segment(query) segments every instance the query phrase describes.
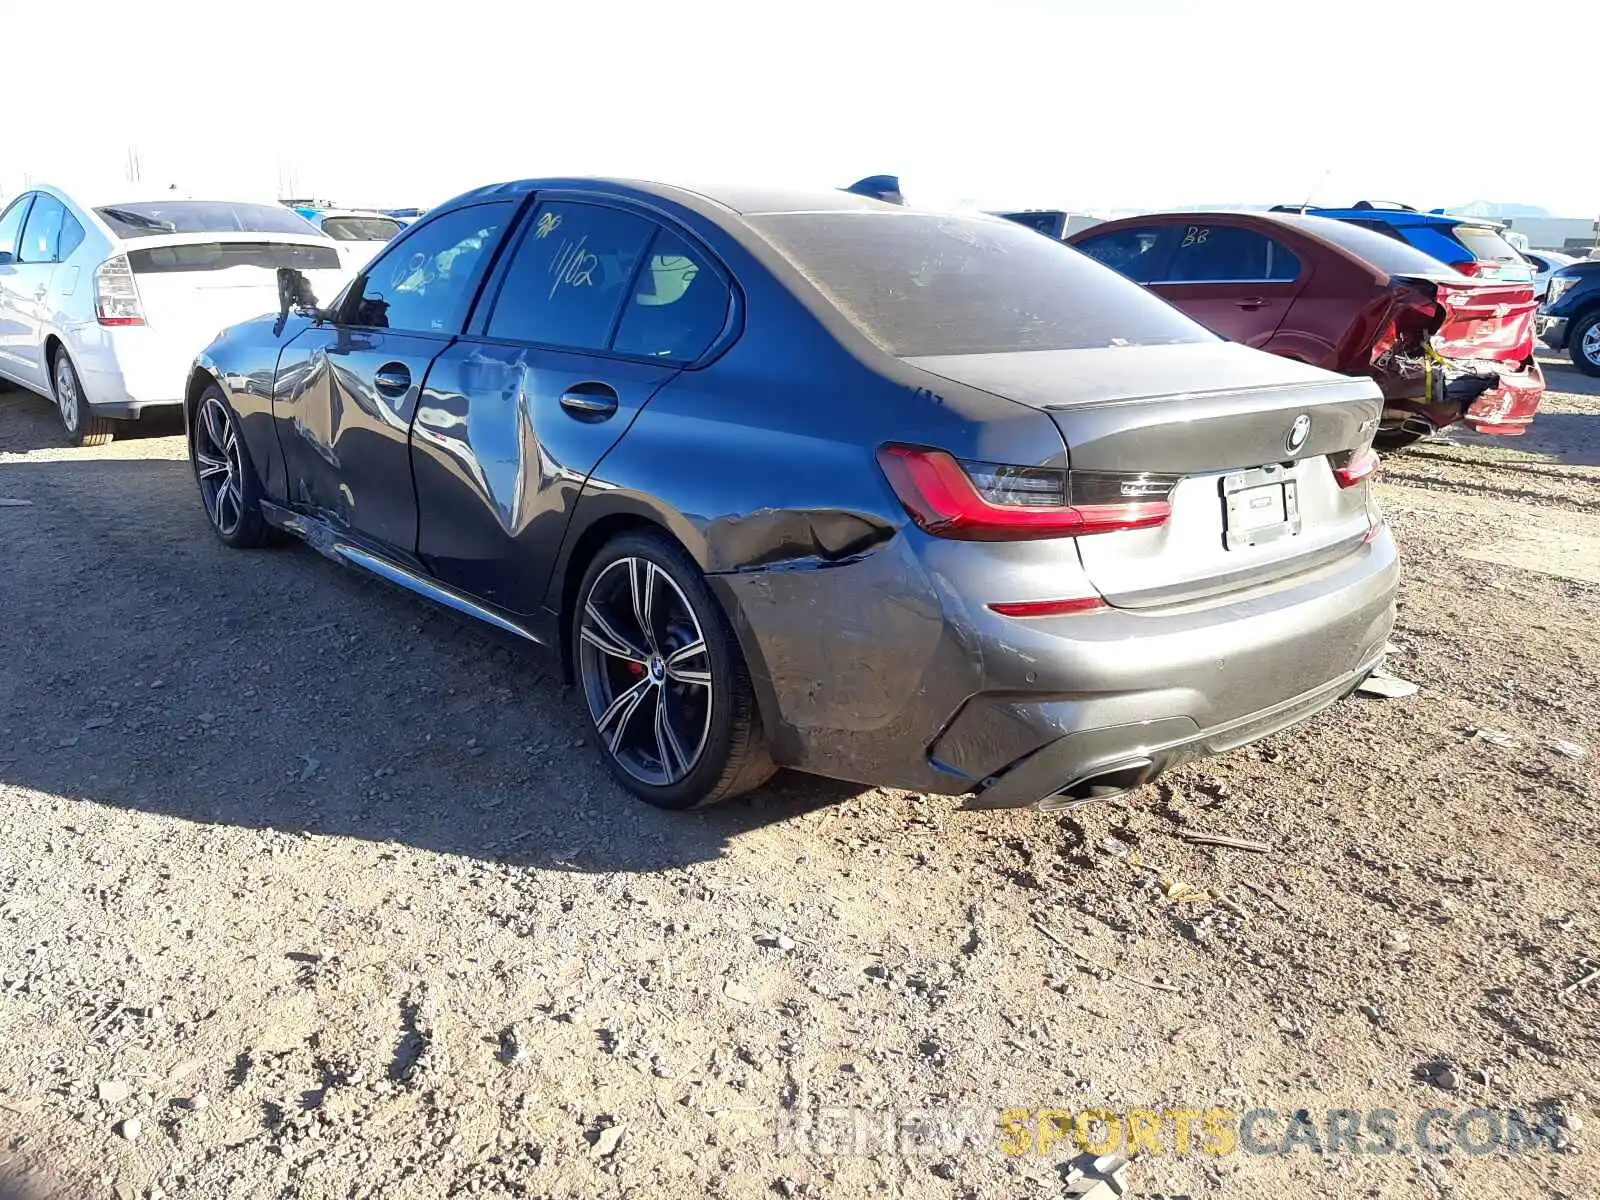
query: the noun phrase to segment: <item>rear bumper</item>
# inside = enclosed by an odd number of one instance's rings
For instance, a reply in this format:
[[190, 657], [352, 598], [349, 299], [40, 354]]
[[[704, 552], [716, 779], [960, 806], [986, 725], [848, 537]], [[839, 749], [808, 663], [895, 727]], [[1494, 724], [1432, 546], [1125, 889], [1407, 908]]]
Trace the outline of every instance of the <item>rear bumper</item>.
[[818, 570], [746, 573], [712, 577], [744, 646], [776, 763], [857, 782], [953, 795], [970, 793], [973, 808], [1034, 804], [1109, 766], [1148, 757], [1153, 773], [1191, 757], [1237, 746], [1302, 720], [1350, 690], [1377, 662], [1393, 623], [1398, 570], [1395, 542], [1385, 526], [1370, 540], [1320, 569], [1223, 598], [1160, 609], [1105, 609], [1044, 619], [1008, 619], [970, 602], [1016, 552], [998, 544], [925, 541], [914, 551], [903, 537], [856, 562]]
[[1501, 385], [1479, 397], [1466, 411], [1464, 419], [1476, 432], [1508, 436], [1520, 436], [1535, 418], [1546, 384], [1538, 361], [1530, 359], [1523, 371], [1502, 376]]
[[90, 327], [81, 332], [81, 341], [72, 351], [87, 401], [96, 414], [114, 417], [132, 417], [151, 409], [181, 406], [188, 372], [197, 349], [187, 338], [174, 338], [147, 327]]

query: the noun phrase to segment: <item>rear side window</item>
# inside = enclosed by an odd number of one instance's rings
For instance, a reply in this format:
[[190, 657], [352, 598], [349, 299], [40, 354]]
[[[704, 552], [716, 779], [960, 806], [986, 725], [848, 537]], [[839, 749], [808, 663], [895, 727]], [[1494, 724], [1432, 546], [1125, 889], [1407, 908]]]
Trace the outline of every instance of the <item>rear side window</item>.
[[56, 261], [58, 242], [66, 212], [63, 205], [51, 195], [38, 193], [28, 217], [16, 253], [17, 261], [25, 263], [52, 263]]
[[64, 261], [79, 247], [84, 239], [85, 231], [83, 227], [70, 212], [65, 212], [58, 242], [57, 253], [57, 261]]
[[488, 259], [515, 207], [515, 202], [505, 201], [470, 206], [440, 215], [385, 250], [365, 274], [351, 323], [362, 326], [425, 333], [459, 333]]
[[1501, 236], [1498, 231], [1486, 227], [1462, 224], [1454, 227], [1454, 235], [1478, 261], [1494, 262], [1503, 264], [1522, 265], [1524, 261], [1512, 245]]
[[329, 237], [339, 241], [388, 241], [397, 235], [402, 227], [398, 221], [384, 217], [328, 217], [322, 221], [322, 231]]
[[756, 215], [747, 221], [866, 336], [892, 354], [903, 356], [988, 353], [1119, 345], [1215, 341], [1214, 336], [1156, 296], [1078, 251], [1004, 219], [907, 212], [858, 211]]
[[1156, 225], [1119, 230], [1075, 243], [1080, 251], [1137, 282], [1148, 283], [1156, 276], [1165, 259], [1167, 243], [1162, 235], [1167, 231]]
[[1282, 245], [1257, 231], [1237, 226], [1214, 224], [1190, 224], [1182, 227], [1169, 265], [1161, 283], [1292, 282], [1299, 276], [1299, 260]]
[[21, 236], [22, 224], [27, 213], [32, 194], [25, 194], [12, 202], [0, 216], [0, 251], [15, 256]]
[[623, 313], [612, 348], [621, 353], [684, 361], [696, 359], [712, 344], [726, 323], [730, 299], [729, 290], [717, 272], [708, 265], [702, 252], [664, 228], [655, 235]]
[[538, 207], [510, 263], [486, 332], [492, 337], [586, 350], [604, 350], [610, 345], [614, 327], [634, 280], [634, 273], [657, 228], [646, 218], [616, 209], [592, 204], [557, 202]]
[[134, 202], [105, 206], [95, 210], [115, 234], [126, 239], [170, 233], [211, 233], [234, 232], [307, 234], [316, 231], [303, 217], [279, 205], [182, 200], [149, 202]]

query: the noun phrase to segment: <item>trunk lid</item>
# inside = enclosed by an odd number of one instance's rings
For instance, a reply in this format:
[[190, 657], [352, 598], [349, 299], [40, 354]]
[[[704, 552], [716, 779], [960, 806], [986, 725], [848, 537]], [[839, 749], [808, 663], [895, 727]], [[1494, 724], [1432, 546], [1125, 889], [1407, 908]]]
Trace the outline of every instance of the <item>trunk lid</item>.
[[1441, 310], [1441, 323], [1432, 336], [1433, 347], [1442, 357], [1464, 359], [1472, 358], [1520, 362], [1534, 355], [1534, 319], [1538, 304], [1532, 283], [1513, 283], [1434, 281], [1436, 298]]
[[1148, 495], [1153, 484], [1170, 486], [1171, 517], [1160, 526], [1079, 537], [1076, 544], [1085, 572], [1112, 606], [1146, 608], [1190, 601], [1263, 584], [1314, 568], [1359, 546], [1372, 526], [1367, 485], [1340, 488], [1333, 470], [1370, 445], [1381, 407], [1381, 395], [1372, 380], [1342, 376], [1229, 343], [1206, 343], [910, 358], [921, 369], [1047, 412], [1065, 440], [1074, 486], [1119, 487], [1123, 496]]
[[287, 265], [304, 271], [321, 301], [330, 300], [350, 277], [334, 242], [324, 238], [256, 233], [205, 233], [141, 237], [123, 250], [133, 272], [146, 324], [159, 330], [200, 330], [200, 345], [219, 329], [278, 308], [276, 268]]

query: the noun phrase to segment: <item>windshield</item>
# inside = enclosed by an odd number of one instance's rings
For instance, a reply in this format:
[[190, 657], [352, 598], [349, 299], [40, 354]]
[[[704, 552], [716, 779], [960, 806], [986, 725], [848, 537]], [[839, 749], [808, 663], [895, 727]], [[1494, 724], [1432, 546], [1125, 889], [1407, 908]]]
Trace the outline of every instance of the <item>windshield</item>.
[[301, 234], [316, 234], [315, 228], [296, 214], [278, 205], [247, 203], [181, 200], [134, 202], [99, 207], [95, 211], [119, 237], [128, 238], [176, 233], [230, 233], [235, 232]]
[[1020, 225], [1000, 219], [907, 212], [848, 211], [774, 214], [749, 218], [749, 223], [868, 337], [898, 357], [1213, 341], [1215, 336], [1146, 290], [1071, 248]]
[[1354, 254], [1379, 270], [1394, 276], [1424, 276], [1452, 273], [1450, 267], [1406, 242], [1352, 222], [1315, 216], [1278, 216], [1274, 217], [1287, 225], [1296, 226]]
[[401, 226], [398, 221], [385, 217], [344, 216], [323, 218], [322, 231], [333, 239], [341, 241], [368, 241], [387, 242], [400, 232]]
[[1464, 224], [1458, 224], [1454, 230], [1455, 237], [1480, 261], [1522, 266], [1524, 261], [1511, 244], [1497, 231], [1491, 228]]

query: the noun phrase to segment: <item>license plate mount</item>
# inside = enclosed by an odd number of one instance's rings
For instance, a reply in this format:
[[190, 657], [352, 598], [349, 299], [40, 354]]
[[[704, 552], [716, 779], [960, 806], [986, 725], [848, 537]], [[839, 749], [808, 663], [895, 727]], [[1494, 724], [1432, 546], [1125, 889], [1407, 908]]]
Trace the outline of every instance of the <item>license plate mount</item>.
[[1254, 547], [1297, 535], [1302, 530], [1296, 483], [1289, 470], [1277, 463], [1230, 473], [1223, 478], [1221, 488], [1224, 505], [1224, 545], [1230, 550]]

